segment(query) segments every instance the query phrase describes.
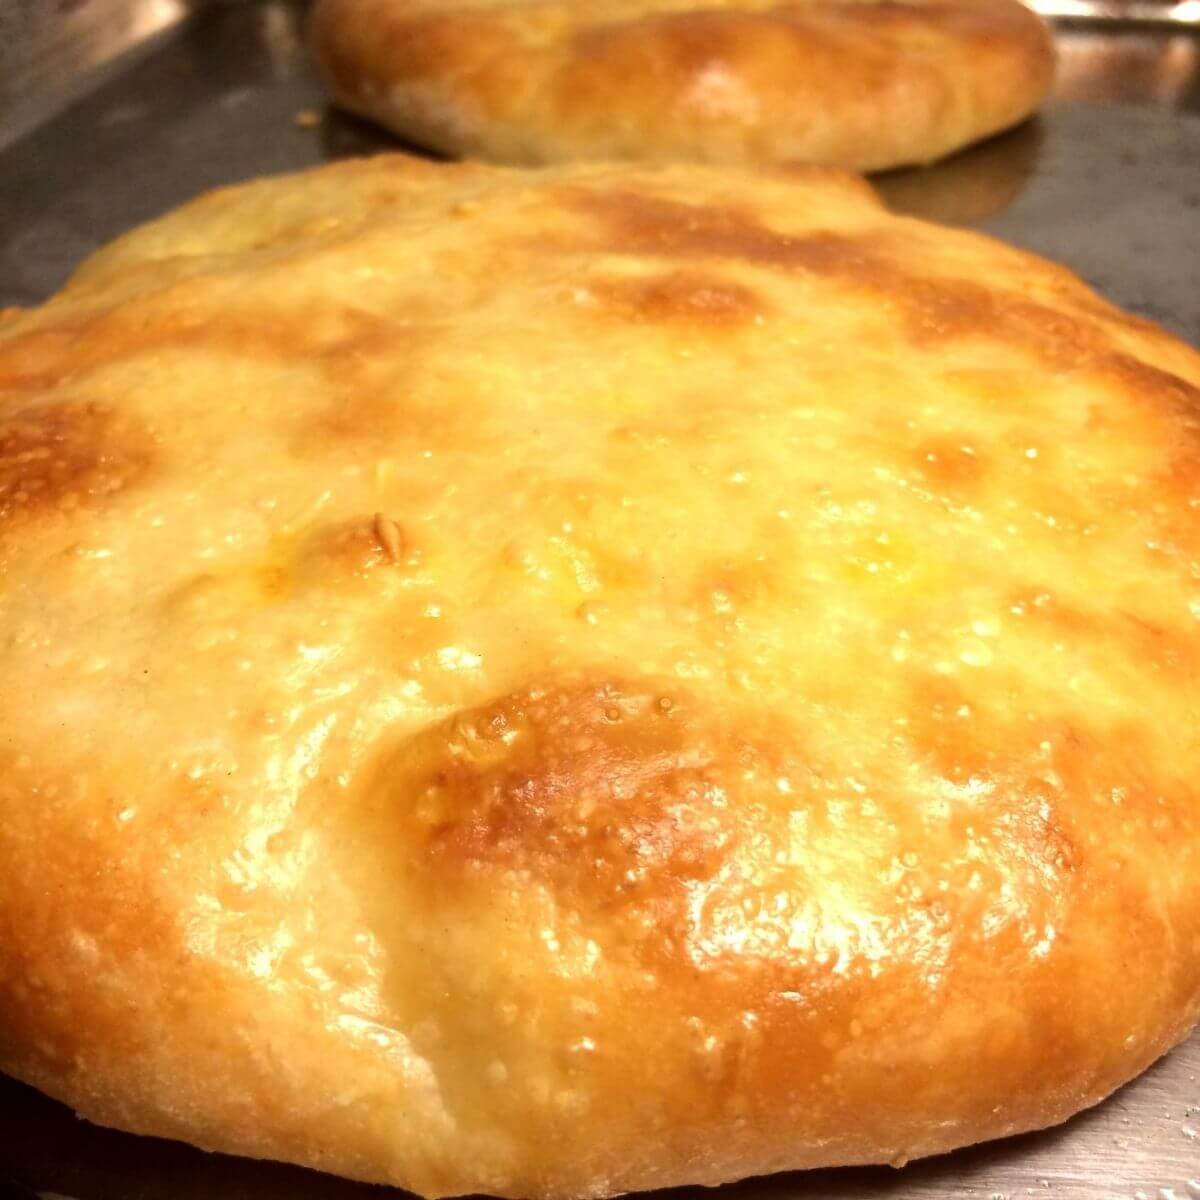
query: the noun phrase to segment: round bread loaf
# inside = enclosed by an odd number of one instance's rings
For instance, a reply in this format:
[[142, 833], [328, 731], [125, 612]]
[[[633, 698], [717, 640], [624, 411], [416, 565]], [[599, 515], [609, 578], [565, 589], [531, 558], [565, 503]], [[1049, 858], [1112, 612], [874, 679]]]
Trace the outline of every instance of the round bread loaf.
[[1057, 1122], [1098, 1101], [1185, 1036], [1200, 1012], [1200, 357], [1162, 332], [1109, 306], [1064, 270], [987, 239], [889, 215], [862, 181], [830, 171], [591, 167], [520, 172], [381, 157], [216, 192], [116, 242], [45, 306], [0, 322], [0, 1066], [102, 1123], [440, 1193], [575, 1198], [829, 1164], [894, 1162]]
[[1053, 78], [1054, 54], [1049, 30], [1018, 0], [525, 0], [316, 0], [312, 28], [314, 50], [328, 87], [338, 102], [389, 127], [408, 141], [441, 152], [525, 164], [587, 159], [724, 162], [807, 162], [870, 170], [931, 161], [1026, 119], [1044, 99]]

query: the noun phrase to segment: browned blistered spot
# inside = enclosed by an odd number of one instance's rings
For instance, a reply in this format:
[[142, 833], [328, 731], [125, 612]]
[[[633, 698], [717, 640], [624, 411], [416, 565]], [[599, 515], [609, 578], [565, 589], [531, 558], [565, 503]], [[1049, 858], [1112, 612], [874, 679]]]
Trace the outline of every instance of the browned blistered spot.
[[960, 277], [922, 273], [909, 266], [924, 235], [877, 228], [851, 234], [828, 230], [790, 234], [769, 227], [747, 209], [732, 205], [697, 205], [632, 191], [600, 191], [575, 187], [560, 192], [565, 204], [595, 221], [599, 236], [588, 244], [592, 250], [669, 259], [733, 259], [760, 266], [817, 276], [882, 302], [880, 310], [894, 312], [907, 338], [918, 346], [971, 336], [1008, 344], [1055, 371], [1078, 371], [1109, 384], [1124, 397], [1174, 419], [1191, 431], [1200, 417], [1200, 388], [1168, 371], [1135, 358], [1118, 348], [1109, 331], [1117, 325], [1139, 333], [1140, 323], [1097, 303], [1086, 288], [1037, 260], [1029, 259], [1029, 271], [1051, 282], [1062, 303], [1054, 307], [1019, 292]]
[[216, 354], [305, 368], [318, 374], [329, 398], [318, 412], [297, 415], [299, 450], [326, 448], [331, 438], [358, 443], [389, 441], [402, 429], [425, 435], [437, 432], [453, 420], [446, 405], [421, 407], [404, 396], [404, 383], [412, 373], [415, 357], [437, 337], [435, 330], [352, 308], [315, 305], [291, 310], [261, 306], [243, 311], [222, 306], [204, 293], [182, 292], [172, 308], [146, 300], [18, 336], [0, 344], [0, 392], [41, 392], [125, 359], [171, 350]]
[[[832, 279], [850, 288], [870, 292], [894, 306], [913, 337], [993, 331], [1001, 305], [994, 291], [968, 280], [914, 274], [892, 255], [899, 250], [892, 235], [875, 230], [849, 234], [830, 230], [789, 234], [770, 228], [748, 210], [735, 206], [694, 205], [636, 192], [601, 192], [570, 188], [564, 192], [567, 205], [592, 217], [602, 230], [595, 248], [619, 253], [671, 258], [725, 258]], [[1058, 316], [1046, 309], [1047, 319]]]
[[974, 777], [991, 773], [995, 767], [991, 734], [984, 716], [972, 705], [970, 695], [952, 678], [914, 671], [911, 675], [909, 701], [905, 711], [907, 739], [919, 761], [924, 761], [942, 777], [957, 785], [964, 785]]
[[482, 870], [516, 871], [606, 904], [669, 890], [682, 882], [710, 877], [728, 855], [734, 832], [725, 792], [725, 775], [740, 751], [719, 739], [677, 691], [609, 682], [532, 688], [457, 715], [419, 736], [387, 773], [402, 782], [391, 801], [402, 807], [429, 878], [435, 881]]
[[[688, 591], [689, 598], [696, 611], [721, 623], [733, 623], [752, 610], [772, 603], [779, 596], [781, 566], [775, 557], [750, 556], [743, 559], [725, 558], [699, 563]], [[778, 532], [767, 527], [764, 531], [764, 537], [772, 537]]]
[[[881, 3], [777, 4], [766, 10], [688, 11], [584, 23], [571, 39], [566, 67], [559, 77], [555, 100], [569, 112], [608, 108], [633, 85], [662, 98], [687, 95], [688, 83], [716, 64], [766, 95], [802, 92], [823, 99], [834, 112], [867, 94], [885, 97], [904, 76], [924, 95], [949, 103], [948, 93], [920, 63], [943, 49], [969, 45], [976, 56], [999, 52], [1002, 66], [1020, 50], [1029, 75], [1036, 80], [1048, 70], [1049, 49], [1035, 19], [1019, 8], [1016, 21], [1009, 5], [949, 4]], [[919, 57], [911, 56], [911, 41], [923, 47]]]
[[[968, 280], [914, 274], [891, 256], [896, 247], [890, 235], [874, 230], [850, 234], [826, 230], [791, 235], [771, 228], [747, 210], [736, 206], [693, 205], [637, 192], [596, 192], [573, 188], [565, 193], [568, 205], [593, 217], [602, 227], [603, 237], [598, 247], [619, 253], [672, 258], [729, 258], [769, 267], [812, 274], [879, 295], [895, 306], [914, 335], [950, 335], [993, 328], [1000, 308], [995, 292]], [[1059, 315], [1046, 309], [1048, 319]]]
[[1200, 431], [1200, 388], [1169, 372], [1125, 353], [1114, 353], [1105, 360], [1105, 368], [1112, 381], [1121, 387], [1122, 394], [1139, 406], [1146, 405], [1158, 413], [1174, 417], [1193, 435]]
[[608, 278], [588, 282], [587, 291], [598, 301], [605, 312], [627, 320], [676, 323], [710, 328], [743, 324], [766, 312], [766, 302], [751, 289], [735, 282], [695, 272], [680, 272], [648, 277]]
[[628, 79], [631, 55], [641, 62], [651, 53], [660, 69], [686, 76], [700, 71], [716, 62], [727, 61], [734, 42], [754, 19], [753, 15], [697, 12], [665, 15], [628, 22], [589, 23], [578, 30], [571, 40], [572, 66], [571, 82], [576, 85], [601, 69], [604, 73], [598, 82], [611, 87], [613, 78], [623, 71]]
[[1198, 664], [1196, 639], [1180, 630], [1146, 618], [1127, 613], [1117, 613], [1116, 618], [1120, 626], [1120, 632], [1132, 649], [1133, 660], [1142, 662], [1164, 671], [1183, 674], [1189, 678], [1195, 675]]
[[417, 441], [425, 445], [461, 439], [464, 418], [463, 406], [447, 404], [438, 389], [420, 388], [422, 362], [427, 352], [438, 340], [439, 332], [435, 326], [404, 323], [381, 323], [377, 329], [323, 355], [316, 363], [328, 382], [327, 402], [298, 425], [297, 450], [302, 453], [325, 453], [331, 440], [352, 446], [373, 447], [381, 451], [401, 441]]
[[146, 473], [151, 457], [147, 438], [97, 403], [67, 402], [24, 410], [0, 420], [0, 527], [52, 512], [67, 512], [100, 503], [137, 482]]
[[806, 261], [834, 260], [843, 254], [847, 238], [831, 234], [792, 236], [770, 229], [746, 209], [735, 206], [695, 205], [630, 190], [599, 191], [573, 187], [561, 190], [566, 205], [596, 220], [604, 235], [600, 245], [614, 252], [659, 257], [716, 257], [733, 258], [766, 265], [792, 267], [804, 265]]
[[262, 307], [241, 311], [223, 305], [224, 299], [181, 291], [170, 304], [157, 296], [136, 300], [91, 316], [64, 321], [11, 338], [0, 345], [0, 388], [42, 390], [124, 359], [171, 349], [215, 352], [260, 360], [305, 361], [339, 376], [347, 362], [367, 351], [387, 347], [397, 327], [393, 321], [356, 309], [302, 308], [292, 311]]
[[1166, 468], [1154, 473], [1149, 473], [1134, 485], [1134, 495], [1125, 497], [1141, 513], [1152, 517], [1155, 531], [1154, 552], [1173, 557], [1182, 564], [1200, 559], [1200, 446], [1187, 436], [1172, 438]]
[[1177, 438], [1170, 454], [1165, 468], [1148, 478], [1156, 488], [1161, 488], [1164, 497], [1173, 501], [1183, 519], [1182, 523], [1193, 536], [1200, 535], [1200, 521], [1196, 517], [1193, 501], [1200, 499], [1200, 449], [1191, 439]]
[[980, 481], [986, 470], [986, 459], [972, 446], [960, 439], [938, 438], [925, 441], [916, 448], [915, 456], [918, 467], [925, 480], [934, 487], [943, 490], [958, 492], [970, 489]]
[[358, 35], [359, 23], [343, 20], [335, 5], [315, 6], [312, 36], [324, 73], [343, 95], [361, 94], [374, 84], [383, 89], [398, 79], [418, 80], [430, 77], [469, 77], [472, 86], [495, 105], [511, 98], [519, 84], [524, 61], [511, 33], [487, 12], [476, 14], [460, 8], [450, 13], [410, 13], [397, 6], [388, 6], [372, 24], [372, 35], [366, 39]]
[[463, 418], [454, 405], [432, 403], [405, 393], [385, 355], [373, 365], [369, 360], [347, 361], [340, 377], [332, 378], [328, 400], [310, 417], [299, 423], [296, 448], [299, 453], [325, 454], [331, 442], [361, 449], [372, 454], [384, 452], [400, 439], [437, 443], [447, 440]]
[[643, 105], [669, 104], [672, 110], [704, 112], [703, 106], [691, 103], [694, 81], [718, 63], [737, 76], [753, 75], [759, 87], [771, 85], [763, 78], [762, 63], [772, 64], [780, 75], [794, 73], [806, 51], [810, 57], [820, 49], [811, 36], [807, 37], [776, 13], [766, 16], [742, 12], [690, 12], [642, 16], [636, 19], [584, 23], [572, 36], [565, 62], [552, 80], [554, 104], [570, 119], [593, 123], [597, 111], [609, 111], [628, 93], [631, 79], [644, 90], [638, 97]]
[[1011, 611], [1030, 627], [1043, 629], [1052, 637], [1074, 647], [1083, 643], [1104, 645], [1107, 653], [1114, 651], [1131, 662], [1169, 672], [1192, 674], [1200, 663], [1197, 641], [1187, 626], [1173, 628], [1143, 616], [1118, 609], [1091, 610], [1066, 602], [1050, 592], [1027, 589], [1013, 593], [1010, 603]]

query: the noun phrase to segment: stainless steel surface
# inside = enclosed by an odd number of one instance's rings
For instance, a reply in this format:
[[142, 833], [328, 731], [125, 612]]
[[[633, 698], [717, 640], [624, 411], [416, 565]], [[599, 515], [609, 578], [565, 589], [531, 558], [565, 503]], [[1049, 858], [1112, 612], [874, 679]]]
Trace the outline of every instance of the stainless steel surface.
[[123, 55], [147, 52], [153, 44], [153, 37], [183, 21], [193, 0], [0, 0], [0, 147], [8, 144], [94, 84], [100, 71], [118, 66]]
[[[283, 0], [247, 0], [192, 16], [139, 59], [122, 58], [123, 69], [76, 105], [0, 152], [0, 303], [33, 303], [46, 296], [85, 253], [118, 233], [209, 186], [397, 145], [379, 131], [326, 109], [304, 60], [299, 9]], [[1038, 121], [934, 168], [893, 173], [878, 180], [890, 202], [906, 211], [986, 229], [1068, 263], [1113, 298], [1200, 342], [1200, 34], [1110, 30], [1072, 25], [1061, 38], [1062, 66], [1057, 96]], [[1200, 1200], [1200, 1044], [1197, 1037], [1106, 1104], [1060, 1129], [895, 1169], [827, 1171], [748, 1182], [705, 1195], [724, 1200], [1019, 1200], [1028, 1196], [1065, 1200]], [[24, 1087], [0, 1080], [0, 1198], [6, 1176], [38, 1193], [102, 1200], [379, 1200], [396, 1195], [287, 1167], [233, 1160], [96, 1129]]]
[[1200, 25], [1200, 0], [1026, 0], [1034, 9], [1047, 17], [1098, 22], [1131, 22], [1179, 26]]

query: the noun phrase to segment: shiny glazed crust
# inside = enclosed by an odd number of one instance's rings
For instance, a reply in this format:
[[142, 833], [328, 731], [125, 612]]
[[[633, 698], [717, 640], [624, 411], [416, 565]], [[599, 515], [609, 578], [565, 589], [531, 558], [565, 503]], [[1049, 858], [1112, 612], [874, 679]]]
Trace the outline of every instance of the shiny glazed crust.
[[1054, 55], [1049, 29], [1017, 0], [593, 0], [316, 0], [311, 41], [328, 88], [338, 102], [385, 125], [417, 144], [443, 153], [525, 165], [584, 159], [727, 162], [806, 162], [873, 170], [934, 160], [1027, 118], [1043, 100], [1053, 79]]
[[90, 261], [54, 301], [0, 322], [0, 1066], [101, 1122], [439, 1193], [571, 1198], [829, 1164], [897, 1161], [1056, 1122], [1099, 1100], [1185, 1036], [1199, 1011], [1200, 359], [1184, 345], [1109, 306], [1065, 271], [990, 240], [888, 215], [861, 181], [834, 172], [598, 167], [512, 172], [391, 156], [216, 192], [122, 239]]

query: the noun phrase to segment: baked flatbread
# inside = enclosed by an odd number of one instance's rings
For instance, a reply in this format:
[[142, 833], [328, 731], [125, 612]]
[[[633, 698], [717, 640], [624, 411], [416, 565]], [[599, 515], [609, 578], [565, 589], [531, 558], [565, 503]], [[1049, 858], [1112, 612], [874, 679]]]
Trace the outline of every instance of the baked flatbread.
[[893, 1162], [1056, 1122], [1099, 1100], [1185, 1036], [1200, 1011], [1200, 582], [1200, 358], [1177, 340], [1108, 306], [1065, 271], [993, 241], [888, 215], [861, 181], [834, 172], [595, 167], [520, 173], [391, 156], [220, 191], [126, 237], [90, 261], [57, 299], [4, 323], [0, 350], [0, 1067], [104, 1123], [439, 1193], [571, 1198], [836, 1163]]
[[405, 139], [435, 151], [523, 165], [589, 159], [746, 163], [796, 161], [873, 170], [934, 160], [1029, 117], [1052, 84], [1054, 56], [1048, 28], [1018, 0], [531, 0], [317, 0], [312, 23], [314, 49], [328, 87], [336, 101], [389, 127]]

